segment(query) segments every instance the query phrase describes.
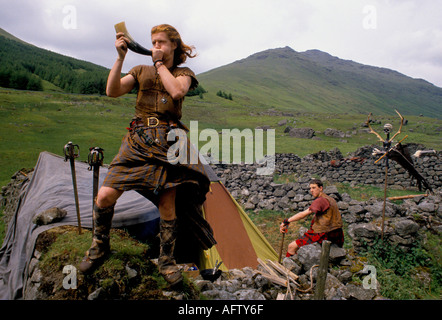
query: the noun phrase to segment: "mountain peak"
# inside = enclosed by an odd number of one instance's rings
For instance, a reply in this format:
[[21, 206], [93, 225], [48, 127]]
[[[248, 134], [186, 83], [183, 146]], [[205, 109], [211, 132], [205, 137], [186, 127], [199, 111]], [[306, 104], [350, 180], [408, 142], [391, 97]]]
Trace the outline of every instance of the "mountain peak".
[[321, 51], [317, 49], [311, 49], [304, 52], [301, 52], [302, 55], [311, 59], [334, 59], [340, 59], [326, 52]]
[[210, 91], [229, 90], [237, 97], [235, 101], [242, 101], [249, 106], [252, 100], [258, 105], [274, 106], [296, 110], [319, 112], [360, 112], [364, 113], [370, 110], [375, 113], [394, 113], [394, 107], [398, 108], [405, 114], [424, 114], [431, 117], [440, 117], [440, 106], [442, 102], [442, 89], [431, 84], [411, 78], [393, 70], [366, 65], [349, 60], [341, 59], [330, 54], [316, 49], [298, 52], [287, 46], [279, 48], [271, 49], [253, 54], [246, 58], [231, 64], [208, 71], [197, 76], [204, 87]]
[[293, 57], [294, 52], [296, 54], [297, 52], [291, 48], [287, 46], [286, 47], [270, 49], [253, 54], [248, 57], [247, 58], [242, 60], [243, 61], [249, 59], [257, 60], [261, 60], [269, 58], [273, 59], [275, 58], [279, 58], [288, 59], [292, 57]]

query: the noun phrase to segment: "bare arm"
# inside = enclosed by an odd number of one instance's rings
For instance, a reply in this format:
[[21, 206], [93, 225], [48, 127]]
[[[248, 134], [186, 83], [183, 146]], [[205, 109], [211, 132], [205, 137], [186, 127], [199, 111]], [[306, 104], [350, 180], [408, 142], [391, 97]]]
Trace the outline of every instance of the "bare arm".
[[[287, 221], [291, 223], [292, 222], [294, 222], [303, 219], [312, 213], [314, 212], [312, 211], [309, 208], [305, 210], [296, 214], [289, 218], [288, 219]], [[283, 223], [281, 223], [280, 227], [280, 231], [285, 233], [284, 229], [285, 231], [287, 227], [288, 226]]]
[[134, 77], [130, 74], [120, 78], [123, 61], [118, 59], [117, 59], [109, 74], [107, 82], [106, 91], [107, 96], [112, 97], [118, 97], [123, 95], [129, 92], [133, 89], [135, 85], [135, 81]]
[[134, 88], [135, 84], [135, 80], [132, 75], [127, 75], [121, 79], [121, 73], [124, 60], [125, 56], [127, 52], [127, 40], [122, 33], [117, 33], [117, 39], [115, 45], [118, 53], [118, 57], [111, 70], [108, 77], [106, 89], [106, 94], [110, 97], [118, 97], [125, 94], [129, 92]]

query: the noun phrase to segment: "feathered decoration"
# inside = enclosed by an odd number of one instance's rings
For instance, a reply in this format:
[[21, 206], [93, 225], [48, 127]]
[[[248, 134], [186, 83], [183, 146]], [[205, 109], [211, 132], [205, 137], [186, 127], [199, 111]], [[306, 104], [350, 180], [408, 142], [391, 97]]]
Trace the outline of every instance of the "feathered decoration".
[[390, 159], [394, 160], [396, 162], [406, 170], [409, 174], [417, 180], [417, 184], [420, 191], [422, 191], [422, 186], [427, 190], [433, 192], [432, 188], [424, 177], [418, 172], [414, 166], [414, 164], [409, 152], [408, 147], [399, 143], [393, 147], [388, 151], [386, 156]]

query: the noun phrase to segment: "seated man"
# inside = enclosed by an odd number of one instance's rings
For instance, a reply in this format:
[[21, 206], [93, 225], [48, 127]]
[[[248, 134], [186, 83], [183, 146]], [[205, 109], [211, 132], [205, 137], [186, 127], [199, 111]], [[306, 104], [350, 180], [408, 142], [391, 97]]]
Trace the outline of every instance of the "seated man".
[[314, 216], [311, 222], [310, 229], [300, 238], [292, 242], [288, 246], [286, 257], [289, 257], [297, 253], [299, 247], [316, 242], [321, 244], [323, 240], [328, 240], [342, 248], [344, 241], [343, 227], [341, 216], [336, 201], [332, 198], [323, 192], [323, 185], [321, 181], [316, 178], [309, 183], [310, 188], [310, 192], [315, 199], [308, 209], [298, 213], [287, 219], [280, 225], [280, 233], [286, 233], [291, 222], [297, 221], [306, 217], [314, 212]]

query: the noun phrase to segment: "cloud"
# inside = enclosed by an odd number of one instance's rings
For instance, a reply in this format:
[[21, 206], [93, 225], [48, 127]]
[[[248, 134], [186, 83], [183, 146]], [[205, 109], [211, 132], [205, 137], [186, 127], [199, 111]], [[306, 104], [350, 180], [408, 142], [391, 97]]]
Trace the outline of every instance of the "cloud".
[[[139, 1], [135, 0], [96, 0], [92, 1], [74, 0], [1, 0], [0, 27], [20, 38], [35, 45], [84, 60], [90, 61], [111, 68], [116, 56], [114, 45], [115, 35], [113, 24], [125, 20], [129, 31], [140, 44], [150, 48], [150, 27], [162, 23], [169, 23], [178, 29], [185, 42], [195, 46], [199, 55], [196, 59], [192, 59], [187, 63], [197, 74], [244, 58], [254, 53], [271, 48], [289, 46], [298, 51], [318, 49], [339, 57], [366, 64], [390, 68], [410, 76], [425, 79], [442, 87], [442, 21], [438, 16], [442, 6], [440, 2], [429, 0], [410, 0], [406, 1], [392, 0], [273, 0], [226, 0], [222, 1], [188, 0]], [[138, 63], [151, 63], [148, 57], [129, 53], [123, 71]]]

